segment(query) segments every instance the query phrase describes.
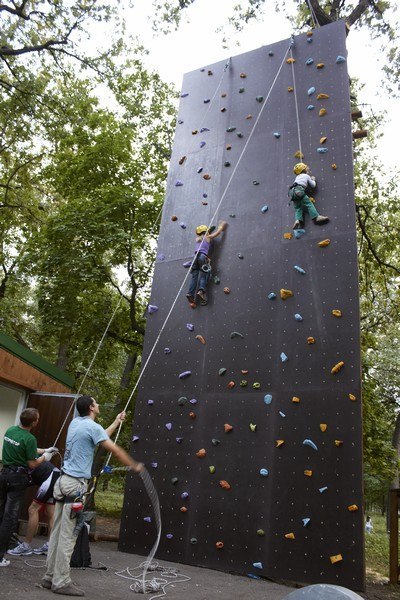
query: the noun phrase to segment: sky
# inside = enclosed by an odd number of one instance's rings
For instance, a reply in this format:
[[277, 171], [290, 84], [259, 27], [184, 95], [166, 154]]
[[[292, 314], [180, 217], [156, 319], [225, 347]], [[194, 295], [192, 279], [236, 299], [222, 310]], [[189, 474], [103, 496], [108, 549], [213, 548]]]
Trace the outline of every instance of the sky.
[[[154, 35], [151, 26], [152, 0], [139, 0], [131, 11], [123, 13], [127, 19], [129, 32], [134, 35], [139, 35], [149, 54], [146, 60], [148, 67], [159, 72], [165, 81], [173, 83], [180, 91], [184, 74], [201, 67], [290, 37], [292, 31], [289, 23], [282, 14], [278, 14], [267, 0], [264, 17], [260, 22], [249, 24], [240, 36], [234, 39], [228, 48], [222, 48], [222, 34], [215, 31], [217, 27], [226, 24], [228, 19], [237, 0], [198, 0], [187, 11], [188, 22], [183, 22], [176, 33]], [[400, 129], [400, 113], [397, 100], [389, 98], [384, 91], [381, 83], [384, 58], [372, 44], [367, 32], [351, 31], [347, 39], [349, 76], [360, 80], [365, 85], [359, 97], [362, 111], [365, 116], [387, 110], [389, 114], [388, 121], [378, 146], [379, 155], [387, 166], [389, 172], [400, 166], [397, 151], [397, 134]], [[235, 44], [239, 40], [240, 46]]]

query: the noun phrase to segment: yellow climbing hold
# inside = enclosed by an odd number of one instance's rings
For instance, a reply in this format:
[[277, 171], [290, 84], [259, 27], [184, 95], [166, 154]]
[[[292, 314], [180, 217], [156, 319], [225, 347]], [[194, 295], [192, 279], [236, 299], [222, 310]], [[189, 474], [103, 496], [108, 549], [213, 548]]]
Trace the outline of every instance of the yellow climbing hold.
[[286, 300], [288, 298], [293, 297], [294, 294], [293, 293], [291, 290], [283, 289], [281, 289], [280, 292], [280, 296], [282, 300]]
[[311, 202], [313, 202], [315, 205], [315, 199], [314, 198], [310, 196], [309, 198]]
[[335, 445], [335, 446], [339, 447], [339, 446], [343, 445], [343, 441], [341, 440], [336, 440], [334, 441]]
[[357, 400], [356, 396], [350, 393], [349, 394], [349, 398], [351, 401], [355, 401]]
[[342, 314], [341, 310], [335, 309], [332, 310], [332, 315], [338, 318], [339, 318], [343, 315]]
[[329, 95], [324, 93], [321, 93], [317, 95], [317, 100], [328, 99], [329, 97]]
[[343, 361], [339, 361], [331, 370], [332, 375], [333, 374], [337, 373], [343, 368], [344, 364], [344, 362]]
[[253, 118], [252, 115], [253, 114], [249, 114], [246, 116], [246, 120], [249, 120]]
[[321, 432], [325, 432], [327, 429], [327, 424], [323, 423], [322, 423], [319, 425], [320, 427]]
[[304, 470], [304, 475], [310, 477], [313, 475], [313, 471], [311, 470]]
[[320, 141], [320, 144], [324, 144], [327, 140], [327, 138], [328, 137], [324, 136], [322, 137], [321, 137], [319, 141]]
[[294, 157], [296, 158], [300, 158], [300, 159], [304, 158], [304, 154], [299, 150], [295, 152]]
[[293, 234], [291, 232], [287, 232], [283, 234], [284, 239], [291, 239], [293, 238]]
[[196, 135], [198, 132], [198, 130], [192, 130], [192, 135]]
[[257, 425], [252, 423], [250, 423], [249, 426], [251, 431], [254, 432], [256, 431]]
[[330, 557], [330, 560], [332, 564], [334, 564], [343, 560], [343, 558], [341, 554], [337, 554], [339, 555], [334, 555]]
[[295, 539], [295, 537], [294, 533], [290, 532], [292, 533], [289, 533], [285, 534], [285, 538], [288, 539]]
[[283, 445], [286, 442], [283, 440], [276, 440], [276, 446], [277, 448]]
[[288, 93], [289, 92], [293, 92], [294, 90], [294, 88], [290, 86], [287, 88]]
[[318, 246], [321, 247], [325, 247], [329, 245], [330, 243], [330, 239], [327, 239], [323, 240], [319, 242], [318, 241]]
[[334, 162], [331, 166], [331, 167], [333, 170], [337, 170], [337, 166]]
[[355, 504], [351, 504], [353, 505], [349, 505], [348, 508], [349, 511], [352, 512], [358, 511], [358, 506]]
[[310, 336], [307, 339], [307, 343], [310, 344], [315, 344], [315, 340], [316, 341], [314, 337]]
[[240, 74], [240, 78], [246, 78], [247, 77], [246, 73], [242, 72]]
[[306, 33], [307, 37], [311, 37], [313, 35], [313, 31], [309, 31]]
[[324, 68], [324, 63], [318, 63], [316, 66], [317, 69], [321, 69]]
[[295, 403], [300, 403], [300, 398], [299, 398], [295, 396], [293, 397], [292, 398], [292, 402]]
[[319, 111], [319, 115], [320, 117], [323, 116], [327, 114], [327, 110], [325, 108], [321, 108]]
[[290, 57], [285, 61], [289, 64], [293, 64], [295, 61], [295, 59], [291, 57]]

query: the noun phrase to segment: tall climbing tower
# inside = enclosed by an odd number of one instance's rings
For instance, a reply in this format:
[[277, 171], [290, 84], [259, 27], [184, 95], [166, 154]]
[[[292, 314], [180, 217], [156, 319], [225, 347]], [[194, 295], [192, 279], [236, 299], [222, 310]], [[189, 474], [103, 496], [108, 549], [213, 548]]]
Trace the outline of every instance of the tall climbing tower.
[[[133, 426], [132, 453], [146, 463], [159, 493], [163, 528], [157, 557], [223, 570], [310, 583], [334, 583], [358, 590], [364, 587], [360, 370], [358, 280], [353, 184], [352, 139], [344, 22], [339, 22], [188, 73], [184, 78], [160, 234], [142, 364], [151, 356], [142, 377]], [[127, 482], [120, 537], [120, 550], [146, 555], [155, 541], [156, 530], [149, 500], [139, 480], [130, 476]], [[196, 225], [216, 223], [221, 219], [228, 221], [228, 229], [215, 240], [208, 305], [191, 309], [186, 299], [188, 271], [183, 267], [193, 256]], [[293, 231], [294, 211], [287, 194], [300, 153], [318, 180], [315, 204], [321, 214], [330, 216], [329, 224], [319, 227], [306, 216], [304, 231]]]

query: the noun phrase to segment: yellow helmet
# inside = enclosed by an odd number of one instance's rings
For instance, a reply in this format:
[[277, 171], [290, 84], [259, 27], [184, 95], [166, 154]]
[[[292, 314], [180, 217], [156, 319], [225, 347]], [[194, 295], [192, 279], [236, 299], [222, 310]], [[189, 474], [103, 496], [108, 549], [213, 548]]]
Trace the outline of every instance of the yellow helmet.
[[305, 163], [299, 162], [301, 163], [298, 163], [294, 166], [293, 170], [296, 175], [298, 175], [305, 171], [308, 167]]
[[199, 235], [207, 232], [208, 228], [206, 225], [198, 225], [200, 226], [196, 227], [196, 234]]

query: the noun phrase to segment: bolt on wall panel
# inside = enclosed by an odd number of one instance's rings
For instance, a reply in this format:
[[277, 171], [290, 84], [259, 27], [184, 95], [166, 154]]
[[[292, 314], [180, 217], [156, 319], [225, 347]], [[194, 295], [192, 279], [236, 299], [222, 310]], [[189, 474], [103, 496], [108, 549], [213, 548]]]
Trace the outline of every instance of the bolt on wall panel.
[[[294, 37], [294, 45], [285, 40], [188, 73], [184, 77], [161, 225], [150, 305], [158, 308], [148, 313], [143, 363], [151, 356], [141, 378], [133, 426], [132, 454], [147, 466], [159, 494], [163, 527], [158, 558], [229, 571], [308, 583], [333, 583], [359, 590], [364, 587], [359, 313], [351, 123], [344, 22], [340, 22]], [[157, 536], [151, 505], [139, 478], [130, 476], [127, 481], [120, 537], [120, 550], [147, 555]], [[186, 298], [190, 275], [183, 265], [193, 260], [196, 225], [217, 225], [220, 220], [228, 221], [227, 230], [214, 240], [211, 258], [212, 274], [207, 290], [209, 304], [192, 309]], [[305, 214], [303, 228], [293, 231], [294, 208], [287, 195], [299, 149], [316, 178], [315, 205], [319, 214], [330, 217], [328, 223], [318, 226]]]

